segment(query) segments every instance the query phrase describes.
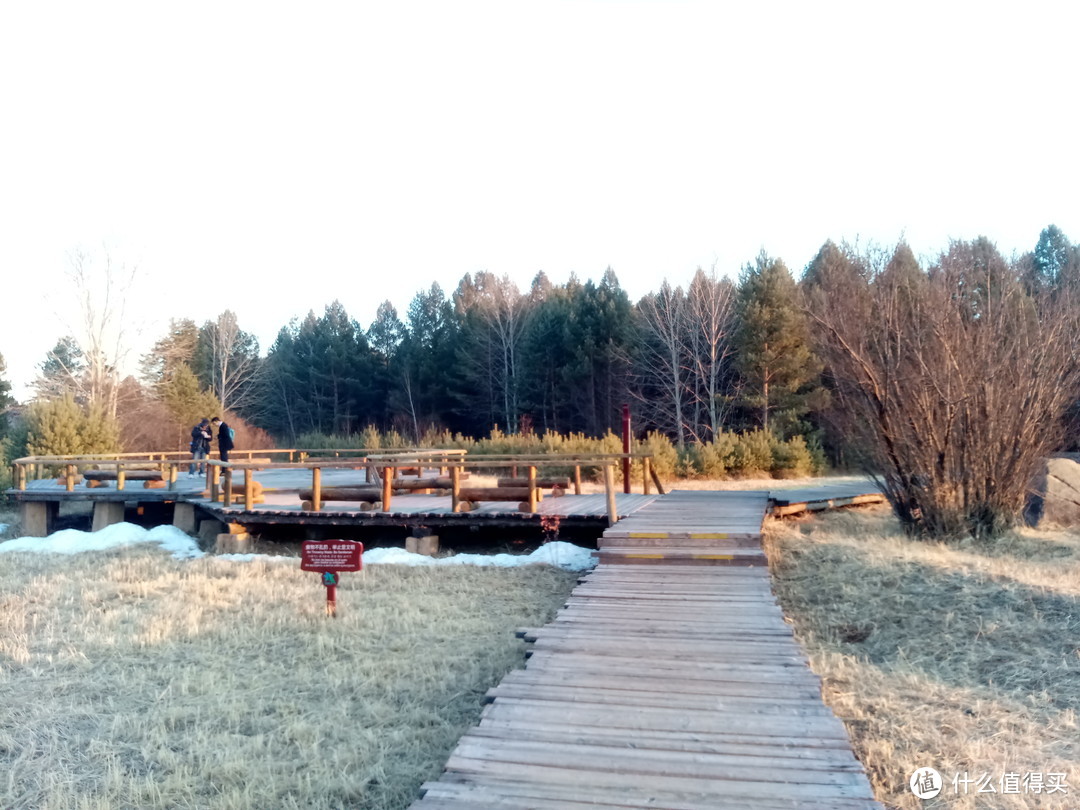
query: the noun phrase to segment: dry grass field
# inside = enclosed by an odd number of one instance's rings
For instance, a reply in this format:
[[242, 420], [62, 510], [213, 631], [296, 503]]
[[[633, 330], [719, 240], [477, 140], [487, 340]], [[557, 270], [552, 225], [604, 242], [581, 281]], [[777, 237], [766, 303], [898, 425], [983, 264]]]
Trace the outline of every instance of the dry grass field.
[[[847, 723], [857, 755], [868, 769], [878, 798], [894, 808], [1009, 808], [1079, 808], [1080, 800], [1080, 532], [1018, 531], [985, 550], [972, 546], [927, 544], [906, 539], [886, 506], [796, 520], [768, 522], [767, 544], [778, 594], [825, 685], [826, 700]], [[909, 792], [907, 779], [916, 768], [934, 767], [944, 776], [945, 788], [938, 798], [922, 801]], [[1068, 791], [1034, 793], [1031, 774], [1041, 774], [1045, 786], [1063, 772]], [[957, 773], [975, 781], [966, 785], [951, 782]]]
[[236, 810], [363, 808], [390, 810], [410, 804], [423, 780], [436, 777], [460, 735], [478, 719], [484, 692], [523, 660], [523, 644], [513, 636], [517, 626], [542, 624], [567, 596], [577, 576], [544, 566], [513, 568], [371, 566], [365, 575], [344, 575], [338, 592], [339, 618], [327, 620], [323, 611], [325, 592], [316, 574], [300, 572], [296, 563], [175, 560], [153, 547], [73, 556], [0, 554], [0, 806], [6, 810], [111, 810], [157, 808]]

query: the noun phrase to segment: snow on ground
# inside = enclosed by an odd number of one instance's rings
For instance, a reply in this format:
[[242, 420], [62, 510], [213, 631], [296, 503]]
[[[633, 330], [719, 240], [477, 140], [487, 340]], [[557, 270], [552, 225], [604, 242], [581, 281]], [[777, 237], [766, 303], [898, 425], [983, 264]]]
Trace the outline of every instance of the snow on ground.
[[72, 554], [88, 551], [98, 551], [131, 546], [148, 542], [155, 542], [178, 559], [189, 559], [204, 556], [193, 538], [171, 525], [162, 525], [149, 530], [133, 524], [123, 522], [114, 524], [96, 532], [89, 532], [72, 529], [61, 530], [45, 538], [33, 537], [23, 537], [0, 543], [0, 552], [28, 552]]
[[[118, 523], [94, 533], [70, 529], [60, 531], [44, 538], [26, 537], [0, 542], [0, 552], [26, 552], [72, 554], [88, 551], [99, 551], [133, 546], [142, 543], [157, 543], [177, 559], [191, 559], [207, 556], [190, 536], [170, 525], [158, 526], [148, 530], [130, 523]], [[505, 567], [544, 563], [568, 570], [586, 570], [595, 564], [592, 551], [565, 542], [557, 541], [543, 545], [528, 555], [506, 554], [463, 554], [434, 558], [408, 552], [400, 548], [379, 548], [366, 551], [363, 556], [363, 564], [436, 565], [462, 564]], [[298, 557], [292, 556], [252, 554], [222, 554], [213, 558], [241, 562], [256, 560], [281, 561], [298, 563]]]

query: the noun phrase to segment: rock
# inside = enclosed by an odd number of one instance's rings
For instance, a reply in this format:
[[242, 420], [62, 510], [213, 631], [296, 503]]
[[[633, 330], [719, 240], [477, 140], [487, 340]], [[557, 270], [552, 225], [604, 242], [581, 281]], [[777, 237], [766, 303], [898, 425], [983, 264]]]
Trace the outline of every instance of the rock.
[[1065, 527], [1080, 526], [1080, 463], [1067, 458], [1055, 457], [1048, 459], [1033, 479], [1030, 486], [1024, 517], [1028, 525], [1043, 528], [1054, 526]]

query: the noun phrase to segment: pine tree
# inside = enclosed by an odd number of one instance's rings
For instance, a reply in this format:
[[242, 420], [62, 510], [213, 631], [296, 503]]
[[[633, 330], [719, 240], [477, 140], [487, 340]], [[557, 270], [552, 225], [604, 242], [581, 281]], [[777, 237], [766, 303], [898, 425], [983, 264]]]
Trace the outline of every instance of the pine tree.
[[169, 378], [159, 385], [158, 393], [176, 427], [179, 436], [183, 438], [188, 430], [203, 418], [209, 418], [224, 411], [220, 401], [208, 388], [204, 388], [191, 369], [185, 363], [175, 366]]
[[753, 264], [746, 265], [740, 277], [737, 301], [738, 325], [736, 332], [736, 362], [744, 389], [742, 400], [744, 406], [757, 414], [756, 425], [785, 438], [806, 428], [799, 421], [811, 408], [815, 398], [820, 397], [820, 363], [811, 351], [806, 319], [799, 305], [797, 286], [786, 265], [780, 259], [772, 259], [763, 250]]
[[26, 415], [27, 431], [27, 453], [33, 455], [80, 455], [117, 452], [120, 446], [117, 421], [105, 413], [103, 408], [97, 405], [85, 407], [77, 403], [72, 395], [68, 394], [58, 399], [33, 403], [28, 407]]

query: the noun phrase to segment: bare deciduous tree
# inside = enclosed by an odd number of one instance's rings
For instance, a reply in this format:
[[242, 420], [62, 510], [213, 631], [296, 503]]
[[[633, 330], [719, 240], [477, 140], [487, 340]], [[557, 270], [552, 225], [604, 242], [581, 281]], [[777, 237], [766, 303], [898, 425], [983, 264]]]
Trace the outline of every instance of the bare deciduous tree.
[[884, 261], [851, 255], [845, 264], [834, 264], [807, 285], [808, 309], [833, 381], [854, 416], [850, 423], [860, 436], [896, 514], [911, 533], [937, 538], [965, 535], [988, 539], [1015, 523], [1023, 508], [1026, 488], [1041, 457], [1054, 448], [1064, 414], [1080, 392], [1080, 322], [1074, 290], [1062, 286], [1034, 293], [1026, 292], [1016, 268], [1007, 263], [987, 240], [954, 243], [927, 273], [904, 261]]

